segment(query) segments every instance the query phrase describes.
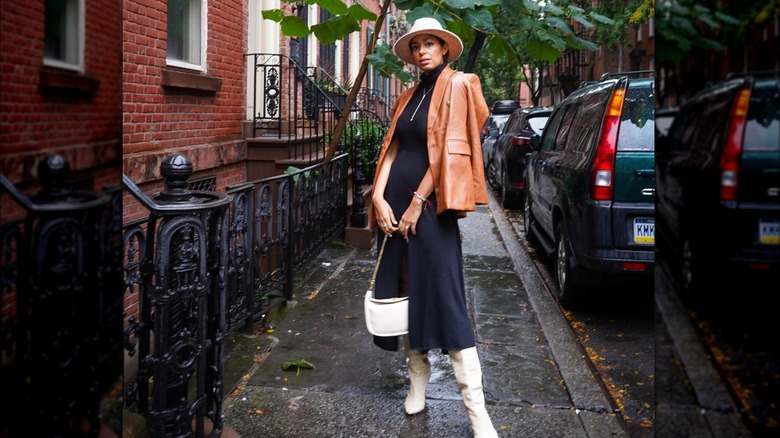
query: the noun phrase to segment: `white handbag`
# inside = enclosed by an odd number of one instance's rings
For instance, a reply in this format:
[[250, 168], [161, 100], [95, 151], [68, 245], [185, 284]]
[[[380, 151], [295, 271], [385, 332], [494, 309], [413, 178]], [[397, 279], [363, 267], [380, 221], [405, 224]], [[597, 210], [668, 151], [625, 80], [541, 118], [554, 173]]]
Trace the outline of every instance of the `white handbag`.
[[408, 333], [408, 297], [395, 297], [384, 299], [376, 299], [373, 292], [378, 269], [384, 250], [387, 239], [387, 235], [385, 235], [371, 280], [369, 288], [365, 294], [364, 303], [364, 311], [367, 329], [372, 335], [384, 337], [389, 337], [403, 335]]

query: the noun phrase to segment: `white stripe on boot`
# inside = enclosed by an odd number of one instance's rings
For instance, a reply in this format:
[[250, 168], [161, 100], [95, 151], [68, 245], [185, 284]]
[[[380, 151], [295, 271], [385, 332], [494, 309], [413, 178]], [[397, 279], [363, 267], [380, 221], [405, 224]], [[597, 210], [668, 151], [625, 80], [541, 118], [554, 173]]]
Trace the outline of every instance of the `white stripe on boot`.
[[418, 350], [412, 350], [409, 345], [408, 334], [404, 337], [404, 350], [408, 360], [408, 369], [410, 380], [410, 388], [404, 403], [404, 410], [407, 415], [413, 415], [423, 411], [425, 407], [426, 395], [426, 388], [431, 376], [431, 368], [427, 353], [423, 353]]
[[449, 353], [454, 373], [460, 389], [468, 416], [475, 438], [494, 438], [498, 436], [493, 426], [485, 406], [481, 369], [476, 347], [471, 347], [463, 350], [450, 350]]

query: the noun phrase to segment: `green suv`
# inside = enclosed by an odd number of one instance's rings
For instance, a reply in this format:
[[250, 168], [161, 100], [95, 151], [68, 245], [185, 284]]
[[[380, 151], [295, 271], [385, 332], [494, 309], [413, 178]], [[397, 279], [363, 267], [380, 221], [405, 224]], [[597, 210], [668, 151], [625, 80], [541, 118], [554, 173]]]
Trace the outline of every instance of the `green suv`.
[[598, 81], [585, 83], [556, 106], [542, 135], [532, 138], [533, 151], [526, 156], [524, 218], [527, 241], [540, 245], [554, 261], [559, 303], [568, 308], [576, 305], [583, 286], [607, 283], [653, 282], [655, 226], [654, 221], [654, 81], [651, 70], [613, 75], [606, 74]]

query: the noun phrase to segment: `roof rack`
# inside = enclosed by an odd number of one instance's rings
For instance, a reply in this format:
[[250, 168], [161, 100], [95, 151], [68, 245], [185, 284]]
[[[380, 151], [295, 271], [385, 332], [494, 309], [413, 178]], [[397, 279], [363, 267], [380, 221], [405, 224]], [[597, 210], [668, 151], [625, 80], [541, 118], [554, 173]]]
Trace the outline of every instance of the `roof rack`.
[[645, 75], [645, 74], [654, 75], [656, 70], [637, 70], [635, 71], [630, 71], [610, 73], [604, 73], [600, 79], [601, 81], [614, 78], [626, 76]]
[[727, 73], [726, 80], [728, 80], [743, 77], [751, 76], [756, 77], [767, 77], [776, 76], [780, 75], [780, 70], [757, 70], [759, 71], [736, 72]]

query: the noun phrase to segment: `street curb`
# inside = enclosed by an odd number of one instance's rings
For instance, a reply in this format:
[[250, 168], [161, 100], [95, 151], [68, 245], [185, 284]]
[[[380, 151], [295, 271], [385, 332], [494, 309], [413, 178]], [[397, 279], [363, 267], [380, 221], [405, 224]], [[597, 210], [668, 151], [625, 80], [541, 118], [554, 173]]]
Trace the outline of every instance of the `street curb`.
[[667, 273], [659, 265], [655, 273], [655, 301], [677, 355], [678, 355], [701, 409], [701, 414], [711, 426], [711, 430], [725, 432], [725, 436], [753, 436], [742, 420], [738, 407], [712, 362], [697, 332], [673, 288]]
[[[502, 213], [498, 215], [501, 209], [492, 193], [489, 193], [489, 205], [498, 230], [515, 267], [515, 271], [524, 286], [549, 345], [553, 356], [558, 365], [575, 407], [581, 410], [599, 413], [615, 413], [611, 400], [604, 392], [602, 383], [595, 377], [588, 358], [560, 309], [537, 270], [526, 249], [518, 240], [510, 225]], [[603, 424], [604, 417], [600, 416], [580, 416], [588, 431]], [[610, 429], [621, 431], [625, 437], [629, 436], [624, 426], [617, 417], [608, 417], [616, 423]], [[571, 348], [574, 344], [578, 348]]]

